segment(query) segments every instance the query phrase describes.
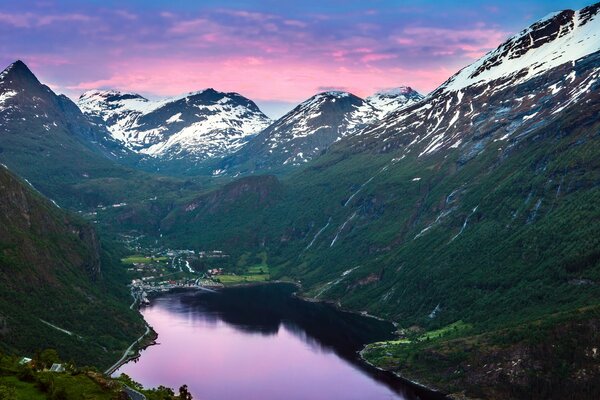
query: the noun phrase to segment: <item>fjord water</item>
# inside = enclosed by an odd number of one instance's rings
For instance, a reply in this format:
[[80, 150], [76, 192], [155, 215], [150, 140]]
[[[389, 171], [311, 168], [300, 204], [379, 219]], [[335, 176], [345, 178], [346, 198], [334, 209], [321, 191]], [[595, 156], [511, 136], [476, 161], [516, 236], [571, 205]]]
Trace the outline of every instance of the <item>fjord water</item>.
[[389, 374], [370, 368], [360, 362], [356, 353], [366, 342], [391, 338], [393, 326], [388, 323], [350, 313], [341, 312], [326, 304], [307, 302], [292, 296], [294, 289], [292, 285], [276, 284], [225, 289], [217, 292], [191, 292], [166, 295], [153, 300], [152, 304], [142, 310], [145, 319], [158, 333], [158, 345], [152, 346], [142, 352], [139, 360], [124, 365], [115, 374], [125, 373], [148, 388], [163, 385], [177, 388], [185, 382], [196, 399], [210, 400], [217, 399], [408, 399], [416, 398], [414, 392]]

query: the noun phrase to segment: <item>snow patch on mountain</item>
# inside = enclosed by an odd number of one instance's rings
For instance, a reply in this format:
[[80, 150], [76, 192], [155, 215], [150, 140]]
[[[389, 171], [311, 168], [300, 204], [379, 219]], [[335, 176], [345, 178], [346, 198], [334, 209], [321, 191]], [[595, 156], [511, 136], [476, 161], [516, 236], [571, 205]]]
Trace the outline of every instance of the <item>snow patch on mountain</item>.
[[17, 92], [13, 90], [8, 90], [0, 94], [0, 106], [4, 106], [5, 102], [11, 98], [17, 95]]

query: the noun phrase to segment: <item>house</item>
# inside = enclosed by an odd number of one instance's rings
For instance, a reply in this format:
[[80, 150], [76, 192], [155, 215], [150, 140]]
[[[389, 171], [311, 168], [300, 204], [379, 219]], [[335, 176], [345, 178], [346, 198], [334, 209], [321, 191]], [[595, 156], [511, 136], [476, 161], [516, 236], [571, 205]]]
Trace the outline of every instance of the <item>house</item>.
[[65, 372], [65, 368], [64, 368], [63, 364], [55, 363], [51, 365], [50, 372], [56, 372], [58, 373]]
[[219, 275], [223, 273], [223, 268], [215, 268], [208, 271], [211, 275]]
[[27, 357], [22, 357], [19, 362], [19, 365], [23, 365], [28, 364], [32, 361], [32, 359]]

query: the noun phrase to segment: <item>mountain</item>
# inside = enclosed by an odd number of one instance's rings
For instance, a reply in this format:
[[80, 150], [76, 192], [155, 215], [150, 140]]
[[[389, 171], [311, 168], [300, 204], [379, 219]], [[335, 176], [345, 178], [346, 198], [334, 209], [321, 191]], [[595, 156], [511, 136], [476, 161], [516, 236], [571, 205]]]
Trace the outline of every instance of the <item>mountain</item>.
[[365, 99], [366, 102], [379, 111], [378, 119], [380, 119], [389, 113], [403, 107], [408, 106], [422, 100], [423, 96], [411, 88], [404, 86], [395, 88], [379, 91]]
[[41, 83], [23, 62], [17, 61], [6, 68], [0, 75], [0, 161], [20, 176], [28, 180], [41, 192], [61, 204], [78, 210], [138, 200], [142, 201], [157, 196], [168, 205], [170, 196], [177, 196], [184, 187], [194, 187], [192, 183], [170, 178], [147, 174], [119, 164], [124, 158], [133, 163], [138, 155], [126, 149], [116, 142], [105, 128], [90, 123], [75, 104], [65, 96], [56, 94], [49, 88]]
[[89, 91], [81, 95], [77, 102], [82, 111], [98, 125], [107, 127], [112, 137], [125, 148], [142, 155], [163, 161], [178, 160], [195, 163], [208, 159], [228, 154], [238, 149], [251, 137], [267, 126], [270, 121], [259, 109], [254, 102], [236, 93], [224, 93], [209, 89], [158, 101], [151, 101], [137, 94], [114, 91]]
[[56, 130], [68, 130], [73, 138], [77, 138], [82, 144], [95, 143], [88, 148], [107, 155], [115, 148], [115, 144], [106, 130], [90, 125], [74, 103], [64, 95], [57, 96], [46, 86], [42, 84], [22, 61], [16, 61], [7, 67], [0, 75], [0, 112], [2, 117], [0, 121], [0, 132], [5, 136], [18, 130], [32, 129], [32, 122], [41, 133], [53, 135]]
[[[600, 318], [600, 225], [592, 222], [600, 219], [600, 25], [600, 3], [577, 11], [568, 10], [545, 17], [461, 71], [423, 99], [392, 112], [333, 142], [325, 153], [279, 181], [262, 175], [250, 182], [242, 179], [178, 204], [161, 223], [162, 239], [186, 248], [217, 247], [231, 255], [233, 261], [248, 258], [248, 254], [266, 253], [272, 278], [302, 282], [301, 294], [393, 320], [398, 324], [401, 340], [370, 345], [362, 354], [373, 364], [443, 391], [479, 398], [596, 398], [600, 392], [600, 363], [594, 352]], [[277, 142], [269, 142], [278, 123], [265, 130], [234, 156], [251, 149], [262, 157], [242, 159], [248, 170], [268, 166], [270, 144], [279, 162], [294, 162], [292, 146], [283, 159], [283, 146], [294, 144], [292, 132], [321, 114], [301, 105], [286, 117], [291, 120]], [[311, 134], [323, 122], [297, 132]], [[363, 103], [355, 101], [347, 110], [357, 110]]]
[[[218, 175], [224, 173], [227, 169], [251, 159], [256, 163], [252, 170], [265, 168], [300, 165], [326, 149], [332, 142], [347, 134], [351, 134], [366, 123], [382, 117], [391, 111], [418, 101], [423, 97], [407, 86], [379, 92], [365, 100], [345, 92], [325, 92], [312, 97], [272, 124], [253, 102], [235, 93], [223, 93], [210, 89], [158, 101], [151, 101], [137, 94], [114, 91], [89, 91], [81, 95], [77, 103], [81, 110], [98, 126], [104, 126], [110, 131], [112, 139], [120, 143], [123, 148], [143, 156], [142, 168], [179, 172], [191, 170], [198, 172], [197, 165], [217, 165], [212, 172]], [[261, 159], [269, 158], [263, 168]], [[224, 163], [217, 160], [222, 157], [226, 157]]]
[[422, 100], [423, 96], [409, 87], [401, 87], [378, 92], [364, 100], [350, 93], [337, 91], [319, 93], [301, 104], [272, 124], [235, 153], [225, 158], [215, 170], [214, 174], [258, 172], [300, 166], [322, 154], [334, 143], [346, 136], [350, 136], [395, 110], [403, 108]]
[[[0, 75], [0, 160], [16, 172], [32, 181], [42, 192], [53, 197], [66, 190], [65, 185], [114, 173], [119, 169], [109, 160], [101, 149], [112, 146], [110, 141], [103, 130], [90, 125], [74, 103], [64, 96], [58, 96], [50, 89], [38, 80], [23, 62], [17, 61], [6, 68]], [[91, 143], [103, 143], [107, 146], [95, 146]]]
[[214, 172], [217, 174], [235, 171], [248, 172], [260, 171], [301, 165], [322, 153], [333, 143], [345, 136], [353, 134], [370, 122], [376, 119], [381, 111], [362, 99], [350, 93], [335, 91], [331, 91], [318, 94], [305, 101], [276, 121], [258, 135], [249, 141], [247, 145], [232, 155], [224, 159], [220, 168]]
[[93, 228], [85, 222], [61, 209], [12, 174], [4, 167], [0, 165], [0, 282], [0, 347], [3, 351], [32, 357], [36, 351], [46, 348], [56, 348], [65, 360], [74, 360], [83, 365], [109, 366], [129, 344], [144, 331], [144, 325], [139, 315], [128, 307], [129, 295], [119, 269], [118, 260], [103, 248]]
[[354, 146], [358, 148], [374, 147], [387, 152], [402, 148], [402, 154], [417, 153], [422, 156], [456, 147], [462, 153], [464, 161], [473, 158], [491, 141], [500, 141], [509, 145], [548, 123], [568, 107], [575, 104], [585, 104], [586, 99], [595, 88], [597, 77], [595, 53], [600, 49], [598, 38], [600, 27], [600, 18], [597, 18], [598, 5], [593, 5], [576, 12], [571, 10], [551, 14], [509, 39], [495, 50], [463, 69], [434, 91], [423, 102], [392, 112], [380, 122], [360, 133]]

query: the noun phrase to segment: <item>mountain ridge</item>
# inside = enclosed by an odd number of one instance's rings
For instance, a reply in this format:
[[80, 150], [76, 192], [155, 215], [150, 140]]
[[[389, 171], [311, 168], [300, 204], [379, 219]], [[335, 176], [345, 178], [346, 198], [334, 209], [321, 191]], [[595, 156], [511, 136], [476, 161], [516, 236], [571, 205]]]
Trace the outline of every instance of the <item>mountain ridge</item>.
[[269, 120], [252, 101], [234, 92], [224, 93], [210, 88], [166, 99], [151, 101], [137, 94], [110, 90], [106, 91], [92, 90], [81, 95], [77, 102], [82, 111], [96, 123], [107, 127], [114, 139], [119, 141], [125, 147], [142, 155], [156, 158], [175, 159], [185, 158], [198, 161], [230, 153], [241, 146], [252, 136], [268, 125]]
[[218, 174], [235, 172], [252, 173], [273, 170], [280, 170], [287, 167], [301, 165], [322, 154], [334, 143], [347, 136], [351, 136], [370, 123], [376, 123], [379, 119], [395, 110], [407, 107], [422, 100], [423, 96], [408, 87], [400, 87], [393, 90], [379, 92], [365, 99], [345, 91], [328, 91], [319, 93], [311, 97], [277, 120], [249, 141], [247, 145], [223, 160], [216, 171]]

